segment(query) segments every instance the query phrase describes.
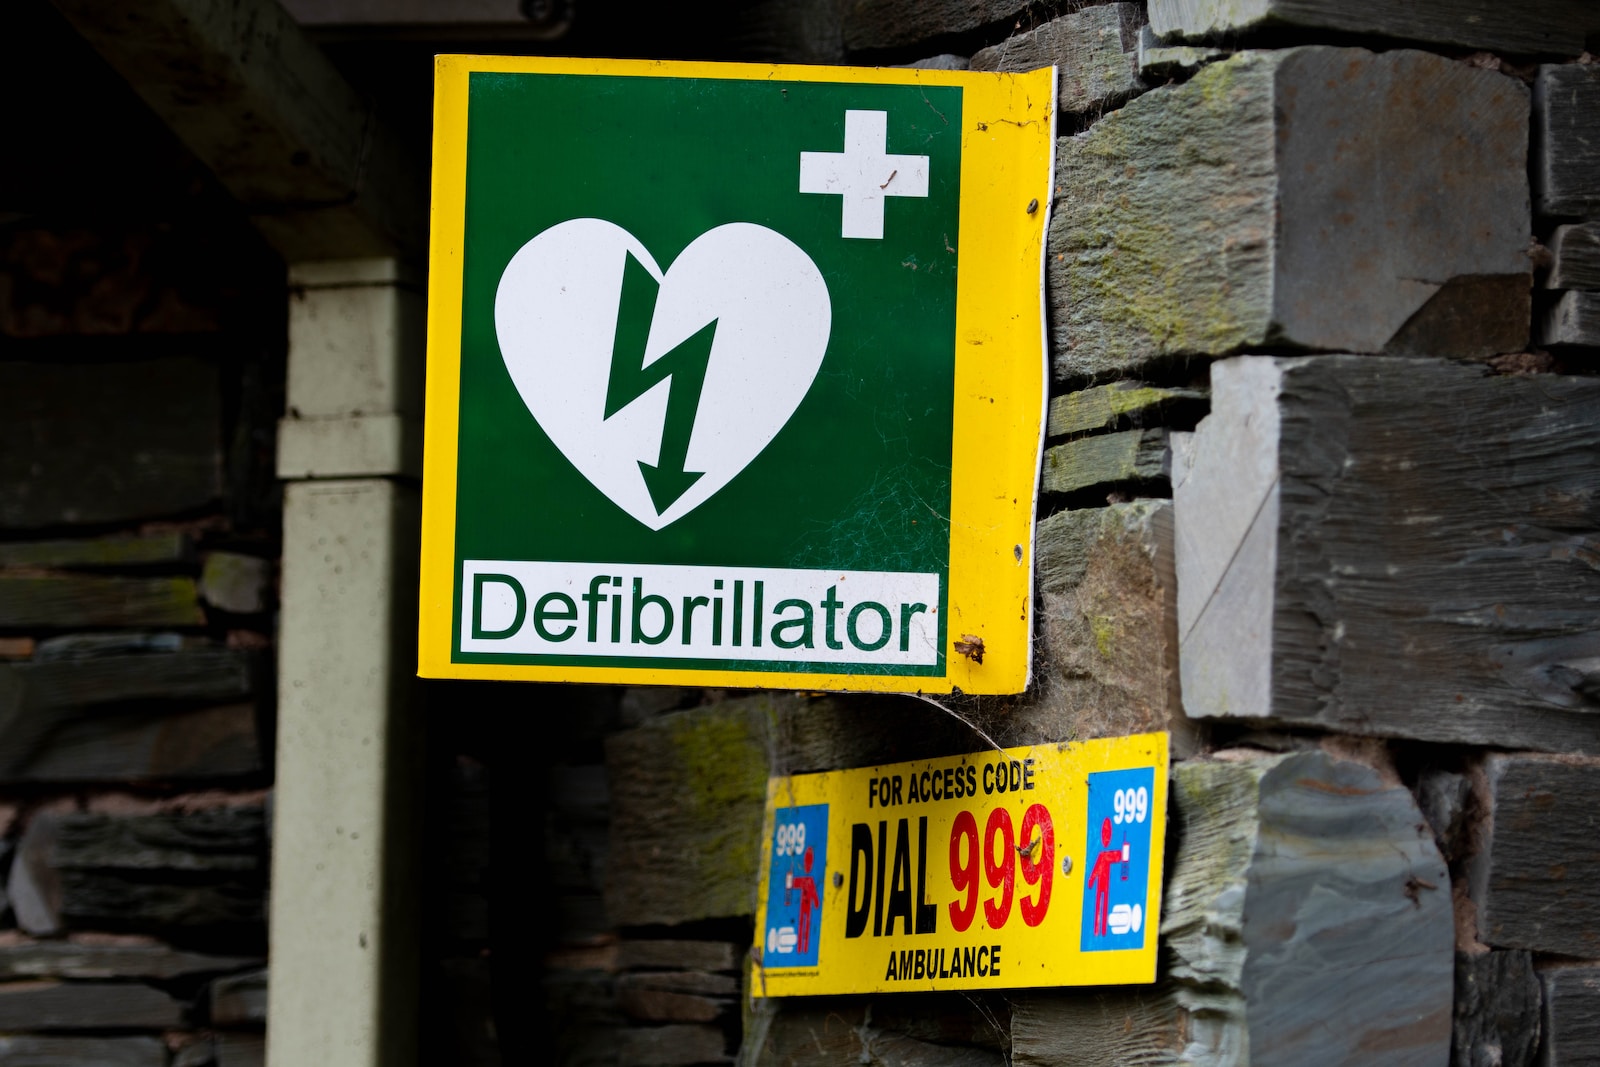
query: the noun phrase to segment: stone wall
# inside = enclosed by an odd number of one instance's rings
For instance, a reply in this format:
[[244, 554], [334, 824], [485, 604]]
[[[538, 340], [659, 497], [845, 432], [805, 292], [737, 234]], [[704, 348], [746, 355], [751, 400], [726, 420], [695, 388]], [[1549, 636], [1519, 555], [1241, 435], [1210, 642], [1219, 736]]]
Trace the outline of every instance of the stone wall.
[[[1059, 63], [1060, 132], [1048, 267], [1053, 389], [1038, 522], [1037, 690], [1017, 700], [951, 701], [657, 690], [563, 691], [562, 701], [601, 702], [599, 737], [552, 756], [542, 798], [495, 792], [493, 838], [529, 846], [537, 824], [560, 901], [537, 934], [504, 941], [494, 921], [516, 907], [488, 880], [490, 982], [473, 1017], [499, 1034], [474, 1062], [495, 1062], [535, 1031], [551, 1035], [563, 1062], [590, 1064], [1566, 1064], [1595, 1057], [1593, 890], [1600, 862], [1584, 838], [1600, 772], [1600, 510], [1600, 335], [1594, 333], [1600, 169], [1593, 156], [1600, 17], [1588, 3], [1438, 0], [1408, 5], [1276, 0], [1246, 6], [1201, 0], [1057, 5], [820, 0], [752, 13], [764, 58], [937, 64], [1003, 71]], [[1160, 980], [1150, 988], [753, 1002], [738, 992], [756, 897], [759, 815], [767, 776], [1017, 745], [1148, 731], [1172, 730], [1175, 757]], [[544, 1017], [505, 1013], [527, 982], [494, 962], [515, 943], [542, 945]], [[488, 742], [461, 778], [523, 773]], [[786, 57], [771, 26], [805, 23], [804, 43]], [[683, 878], [660, 878], [661, 855], [673, 855]]]
[[44, 13], [20, 9], [7, 22], [27, 39], [29, 56], [6, 72], [7, 99], [20, 100], [15, 83], [48, 69], [70, 87], [27, 105], [28, 119], [8, 127], [7, 161], [0, 168], [0, 779], [0, 1064], [153, 1067], [260, 1064], [263, 1059], [267, 892], [271, 837], [276, 566], [280, 523], [274, 472], [274, 425], [282, 409], [285, 290], [282, 267], [196, 166], [159, 136], [159, 126]]

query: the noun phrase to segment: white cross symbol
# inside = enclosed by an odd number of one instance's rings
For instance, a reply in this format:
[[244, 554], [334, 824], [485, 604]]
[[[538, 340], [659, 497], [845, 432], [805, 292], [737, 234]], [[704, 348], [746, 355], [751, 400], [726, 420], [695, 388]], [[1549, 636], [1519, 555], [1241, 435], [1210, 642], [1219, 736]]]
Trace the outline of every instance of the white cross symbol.
[[885, 196], [928, 197], [928, 155], [887, 155], [887, 111], [847, 110], [845, 114], [845, 141], [843, 153], [801, 152], [799, 192], [842, 196], [842, 238], [883, 239]]

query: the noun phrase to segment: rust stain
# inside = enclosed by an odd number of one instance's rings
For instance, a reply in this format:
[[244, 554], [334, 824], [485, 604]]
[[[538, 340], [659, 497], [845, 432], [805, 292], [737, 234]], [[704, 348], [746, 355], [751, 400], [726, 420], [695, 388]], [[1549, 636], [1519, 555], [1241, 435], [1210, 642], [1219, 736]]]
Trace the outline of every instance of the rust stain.
[[953, 646], [956, 652], [980, 665], [983, 661], [985, 650], [984, 641], [981, 636], [966, 634]]

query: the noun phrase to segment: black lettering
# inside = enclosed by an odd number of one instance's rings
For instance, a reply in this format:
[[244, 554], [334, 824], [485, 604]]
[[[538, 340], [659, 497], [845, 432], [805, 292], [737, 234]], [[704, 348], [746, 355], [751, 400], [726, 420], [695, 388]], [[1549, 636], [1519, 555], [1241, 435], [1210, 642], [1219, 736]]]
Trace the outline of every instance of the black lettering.
[[985, 764], [983, 771], [983, 789], [985, 796], [994, 793], [993, 774], [994, 769], [993, 765]]
[[915, 803], [927, 798], [919, 795], [918, 784], [918, 777], [914, 771], [909, 777], [907, 783], [907, 799], [908, 803]]
[[893, 787], [892, 800], [895, 805], [902, 804], [901, 786], [902, 788], [902, 777], [896, 774], [893, 778]]
[[913, 975], [913, 979], [920, 979], [924, 977], [925, 971], [925, 951], [921, 949], [914, 950]]
[[913, 955], [911, 950], [901, 950], [899, 957], [899, 979], [904, 980], [910, 977], [911, 973], [912, 957]]
[[873, 937], [883, 936], [882, 926], [886, 865], [887, 839], [886, 841], [887, 825], [886, 821], [880, 821], [878, 825], [876, 879], [874, 905]]
[[946, 950], [942, 948], [938, 950], [939, 968], [939, 977], [946, 980], [950, 975], [946, 967]]
[[893, 935], [896, 918], [904, 917], [904, 934], [912, 934], [912, 893], [908, 819], [900, 818], [897, 824], [892, 873], [890, 877], [889, 902], [884, 924], [886, 933]]
[[888, 962], [885, 980], [896, 980], [898, 976], [896, 970], [896, 953], [891, 949], [888, 955]]
[[878, 780], [878, 807], [884, 807], [889, 806], [891, 794], [891, 778], [885, 777]]
[[1023, 761], [1023, 790], [1030, 791], [1034, 789], [1033, 779], [1034, 767], [1034, 759], [1031, 756]]
[[[873, 850], [870, 829], [864, 822], [851, 825], [851, 853], [846, 931], [846, 938], [858, 938], [864, 933], [871, 910], [870, 891], [863, 876], [870, 877], [873, 870]], [[858, 904], [858, 887], [861, 891]]]
[[988, 967], [988, 953], [989, 951], [987, 946], [980, 946], [977, 951], [977, 967], [975, 973], [979, 976], [987, 976], [989, 972]]
[[970, 765], [966, 767], [966, 774], [967, 784], [966, 795], [976, 797], [977, 793], [977, 775], [975, 766]]
[[954, 769], [948, 767], [943, 770], [942, 777], [943, 797], [952, 797], [952, 792]]
[[915, 929], [918, 935], [936, 933], [938, 907], [936, 903], [929, 902], [927, 896], [928, 818], [923, 816], [919, 818], [918, 845], [917, 900]]
[[1009, 762], [1009, 791], [1015, 792], [1021, 789], [1021, 764], [1017, 761], [1013, 760]]
[[869, 809], [873, 807], [879, 779], [876, 777], [872, 777], [869, 783]]
[[930, 800], [930, 772], [924, 770], [920, 775], [920, 793], [923, 800]]
[[990, 976], [998, 977], [1000, 974], [1000, 961], [1001, 947], [999, 944], [990, 946], [990, 965], [989, 972]]
[[975, 955], [976, 949], [972, 945], [961, 949], [961, 957], [962, 965], [961, 974], [965, 977], [972, 977], [975, 973]]

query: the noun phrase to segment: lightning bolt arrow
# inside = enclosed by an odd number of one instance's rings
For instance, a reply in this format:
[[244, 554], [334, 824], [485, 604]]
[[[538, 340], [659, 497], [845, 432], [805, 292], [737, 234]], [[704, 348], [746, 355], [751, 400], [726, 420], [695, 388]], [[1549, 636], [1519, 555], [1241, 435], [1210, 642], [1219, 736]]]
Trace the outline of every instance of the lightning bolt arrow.
[[667, 407], [657, 465], [637, 461], [657, 513], [662, 514], [701, 478], [703, 473], [686, 470], [687, 455], [718, 321], [711, 321], [648, 366], [643, 363], [660, 286], [650, 271], [630, 255], [625, 265], [617, 325], [603, 417], [608, 419], [664, 379], [670, 379]]

